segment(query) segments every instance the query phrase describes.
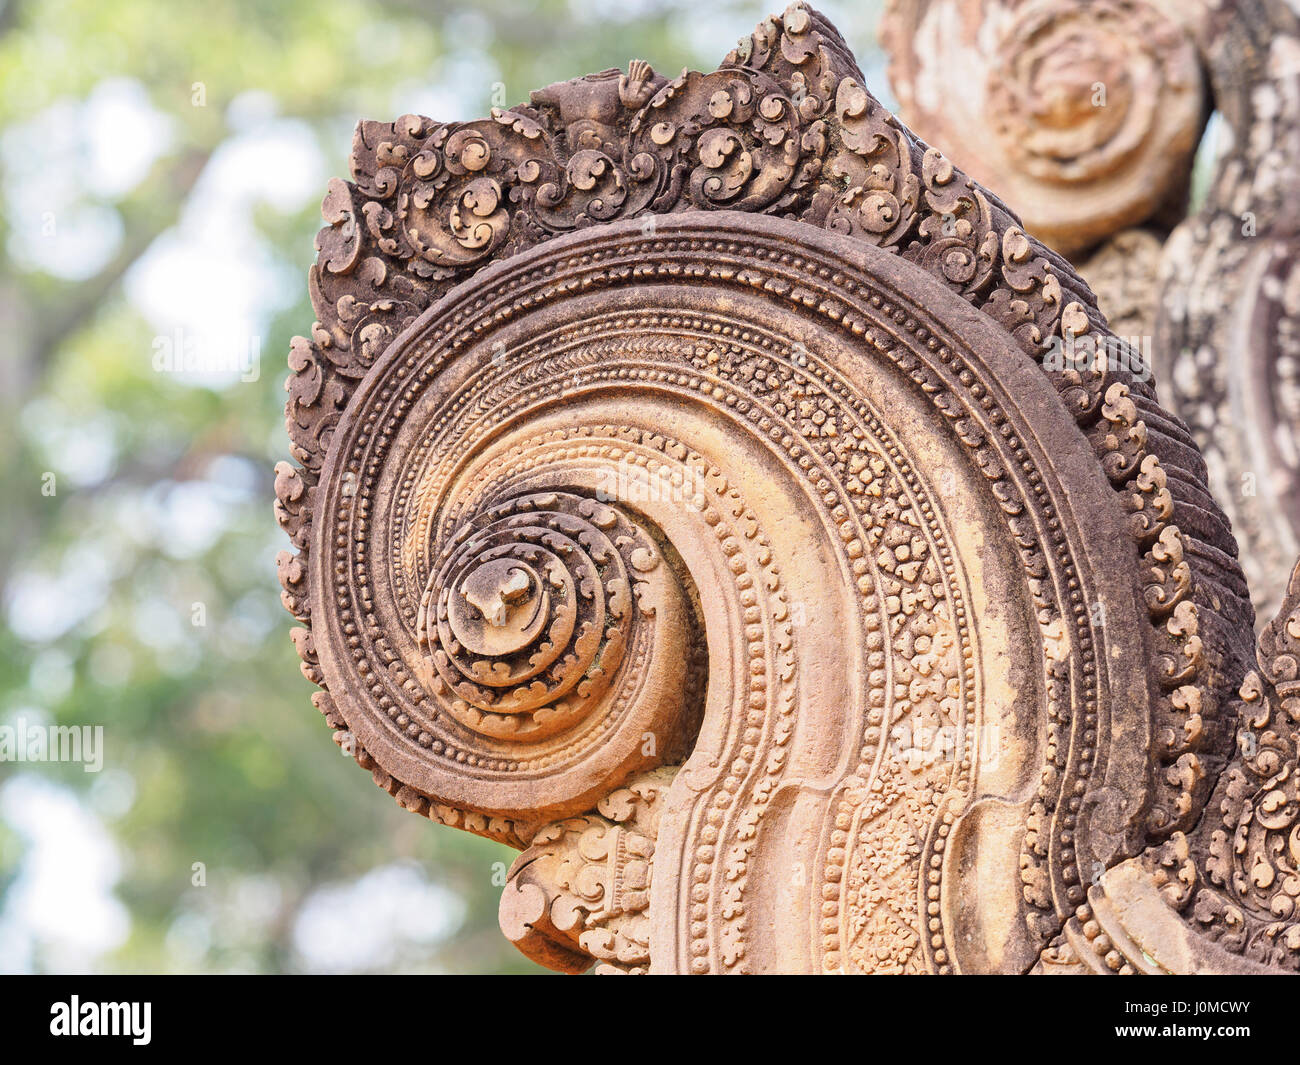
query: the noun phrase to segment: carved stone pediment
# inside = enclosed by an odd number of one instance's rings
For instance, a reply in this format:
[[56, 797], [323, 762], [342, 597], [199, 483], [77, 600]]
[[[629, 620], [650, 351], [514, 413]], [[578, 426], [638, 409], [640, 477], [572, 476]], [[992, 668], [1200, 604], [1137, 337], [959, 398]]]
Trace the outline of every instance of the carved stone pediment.
[[520, 848], [502, 903], [502, 928], [531, 956], [556, 968], [676, 972], [1025, 972], [1054, 950], [1103, 873], [1193, 830], [1235, 750], [1236, 690], [1252, 666], [1252, 613], [1231, 537], [1188, 432], [1135, 376], [1072, 268], [1025, 233], [1009, 209], [914, 137], [869, 94], [844, 42], [822, 17], [799, 3], [763, 23], [713, 72], [663, 81], [643, 64], [552, 86], [480, 122], [447, 125], [416, 117], [358, 126], [351, 182], [331, 182], [310, 286], [319, 322], [291, 349], [287, 415], [297, 465], [277, 466], [278, 514], [296, 549], [279, 567], [304, 672], [336, 737], [407, 810]]

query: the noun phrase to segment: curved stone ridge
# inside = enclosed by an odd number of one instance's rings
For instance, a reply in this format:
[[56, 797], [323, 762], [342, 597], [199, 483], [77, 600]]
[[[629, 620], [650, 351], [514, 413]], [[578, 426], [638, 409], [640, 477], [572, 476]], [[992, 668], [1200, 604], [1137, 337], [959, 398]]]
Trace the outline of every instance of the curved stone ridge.
[[1236, 734], [1238, 754], [1220, 778], [1202, 823], [1101, 874], [1056, 941], [1044, 952], [1038, 971], [1110, 973], [1224, 973], [1257, 974], [1300, 971], [1300, 778], [1296, 754], [1300, 749], [1300, 704], [1297, 700], [1300, 654], [1300, 566], [1296, 564], [1277, 616], [1266, 625], [1259, 638], [1259, 668], [1247, 675], [1240, 689], [1242, 712]]

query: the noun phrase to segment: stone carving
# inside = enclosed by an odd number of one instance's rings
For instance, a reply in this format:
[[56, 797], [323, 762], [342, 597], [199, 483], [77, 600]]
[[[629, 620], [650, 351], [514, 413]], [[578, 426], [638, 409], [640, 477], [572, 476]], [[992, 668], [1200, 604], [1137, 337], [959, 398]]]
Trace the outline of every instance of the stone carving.
[[1259, 668], [1251, 672], [1240, 687], [1241, 714], [1237, 732], [1238, 756], [1219, 780], [1207, 815], [1192, 833], [1179, 832], [1142, 855], [1098, 874], [1088, 898], [1040, 962], [1039, 972], [1256, 973], [1300, 971], [1300, 796], [1297, 755], [1300, 738], [1300, 703], [1297, 699], [1300, 656], [1300, 565], [1296, 565], [1279, 614], [1264, 628], [1259, 640]]
[[[1277, 610], [1300, 544], [1300, 511], [1295, 491], [1300, 463], [1292, 322], [1300, 306], [1290, 265], [1297, 234], [1291, 181], [1300, 157], [1297, 81], [1300, 77], [1300, 21], [1289, 2], [1125, 0], [891, 0], [881, 26], [904, 116], [921, 135], [945, 146], [973, 175], [1014, 202], [1034, 232], [1074, 259], [1118, 335], [1144, 338], [1167, 406], [1187, 422], [1210, 467], [1210, 483], [1244, 546], [1243, 562], [1263, 623]], [[1205, 204], [1191, 217], [1184, 218], [1193, 147], [1211, 104], [1224, 121], [1215, 173]]]
[[[286, 412], [296, 463], [277, 466], [277, 515], [293, 543], [279, 570], [304, 671], [337, 741], [407, 810], [520, 848], [502, 902], [502, 929], [530, 956], [555, 968], [669, 972], [1012, 972], [1082, 966], [1073, 937], [1107, 871], [1137, 869], [1162, 901], [1162, 855], [1195, 846], [1217, 795], [1284, 766], [1247, 764], [1236, 734], [1251, 681], [1253, 615], [1226, 520], [1206, 488], [1206, 466], [1182, 422], [1161, 407], [1069, 264], [1026, 233], [1012, 210], [909, 132], [869, 94], [843, 40], [819, 14], [798, 3], [762, 24], [713, 72], [662, 81], [643, 64], [550, 87], [484, 121], [444, 125], [418, 116], [358, 127], [351, 182], [331, 182], [310, 286], [319, 322], [291, 348]], [[1269, 799], [1243, 836], [1286, 880]], [[1210, 887], [1235, 881], [1203, 864]]]
[[1226, 128], [1210, 191], [1201, 210], [1178, 226], [1167, 244], [1160, 267], [1161, 296], [1153, 345], [1163, 396], [1190, 426], [1210, 464], [1213, 486], [1243, 544], [1246, 570], [1262, 620], [1278, 610], [1291, 565], [1300, 549], [1300, 395], [1297, 391], [1297, 316], [1300, 312], [1300, 274], [1294, 266], [1300, 238], [1294, 178], [1300, 163], [1300, 15], [1284, 0], [1247, 4], [1207, 3], [1203, 50], [1215, 98]]
[[1199, 59], [1189, 24], [1196, 5], [1170, 0], [890, 0], [879, 31], [890, 56], [890, 76], [904, 119], [924, 139], [941, 145], [978, 180], [1015, 205], [1031, 231], [1063, 254], [1076, 255], [1125, 228], [1140, 225], [1172, 209], [1175, 221], [1185, 209], [1191, 164], [1207, 111]]
[[[1096, 295], [1099, 306], [1104, 309], [1110, 329], [1140, 349], [1147, 366], [1156, 361], [1152, 341], [1159, 298], [1158, 278], [1164, 243], [1149, 230], [1136, 228], [1124, 230], [1107, 240], [1079, 263], [1078, 269]], [[1157, 375], [1157, 381], [1163, 383], [1165, 378]]]
[[501, 927], [511, 941], [537, 962], [562, 972], [585, 972], [597, 958], [597, 973], [645, 974], [649, 964], [649, 909], [654, 850], [660, 812], [674, 771], [662, 768], [637, 778], [600, 801], [593, 813], [547, 825], [534, 836], [530, 847], [513, 863], [501, 902]]

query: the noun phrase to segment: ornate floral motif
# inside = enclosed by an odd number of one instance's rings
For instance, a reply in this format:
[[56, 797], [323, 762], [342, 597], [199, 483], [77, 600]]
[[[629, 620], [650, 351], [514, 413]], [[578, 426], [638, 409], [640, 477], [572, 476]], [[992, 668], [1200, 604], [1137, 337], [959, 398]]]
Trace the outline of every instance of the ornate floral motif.
[[[1296, 564], [1279, 614], [1260, 632], [1258, 666], [1241, 683], [1236, 757], [1219, 777], [1204, 820], [1187, 831], [1177, 831], [1138, 858], [1096, 876], [1089, 897], [1067, 923], [1061, 936], [1042, 953], [1041, 970], [1130, 974], [1179, 971], [1257, 973], [1300, 970], [1300, 782], [1297, 777], [1300, 732], [1300, 566]], [[1175, 751], [1203, 727], [1195, 698], [1187, 698], [1182, 729], [1169, 728], [1157, 739], [1166, 750]], [[1156, 898], [1169, 909], [1163, 916]]]
[[597, 973], [645, 974], [650, 964], [649, 908], [655, 845], [668, 786], [675, 775], [672, 769], [660, 769], [638, 777], [601, 800], [592, 813], [549, 824], [534, 835], [531, 845], [512, 864], [500, 905], [502, 930], [521, 951], [550, 968], [583, 973], [595, 963]]
[[1180, 835], [1154, 855], [1167, 884], [1166, 897], [1208, 938], [1232, 952], [1264, 964], [1300, 971], [1300, 784], [1297, 755], [1300, 738], [1300, 569], [1297, 565], [1278, 616], [1265, 627], [1259, 638], [1260, 669], [1248, 675], [1241, 687], [1241, 718], [1237, 733], [1238, 757], [1223, 775], [1216, 791], [1218, 819], [1209, 819], [1193, 841]]

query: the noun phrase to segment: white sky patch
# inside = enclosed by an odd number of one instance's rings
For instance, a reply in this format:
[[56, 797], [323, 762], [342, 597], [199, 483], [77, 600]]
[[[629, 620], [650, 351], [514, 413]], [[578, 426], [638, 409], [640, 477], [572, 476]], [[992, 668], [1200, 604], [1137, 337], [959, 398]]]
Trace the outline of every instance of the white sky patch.
[[397, 86], [392, 95], [394, 117], [403, 114], [421, 114], [439, 122], [468, 121], [483, 117], [495, 83], [505, 83], [505, 106], [509, 107], [526, 101], [532, 87], [504, 82], [500, 67], [488, 53], [471, 49], [441, 58], [437, 61], [434, 80], [414, 78]]
[[73, 660], [67, 652], [57, 647], [49, 647], [33, 657], [28, 677], [28, 686], [32, 693], [42, 699], [54, 703], [64, 698], [71, 692], [75, 679], [75, 672]]
[[174, 139], [174, 124], [172, 119], [154, 108], [143, 85], [134, 79], [114, 78], [100, 82], [91, 93], [83, 108], [82, 120], [86, 134], [86, 147], [93, 191], [96, 195], [116, 199], [126, 194], [144, 179], [155, 162], [172, 144]]
[[30, 570], [16, 574], [10, 585], [7, 607], [9, 626], [20, 638], [37, 643], [52, 641], [98, 610], [107, 597], [111, 581], [111, 568], [108, 558], [92, 544], [83, 542], [66, 552], [57, 572]]
[[414, 951], [424, 951], [453, 934], [464, 919], [465, 905], [453, 892], [428, 880], [422, 869], [413, 863], [397, 863], [379, 867], [348, 883], [322, 886], [309, 896], [299, 911], [292, 938], [303, 968], [310, 972], [333, 973], [366, 971], [387, 968]]
[[249, 460], [241, 456], [225, 454], [215, 457], [208, 465], [206, 471], [207, 479], [228, 495], [231, 505], [238, 501], [251, 501], [261, 489], [261, 480], [264, 471]]
[[[614, 22], [629, 22], [651, 16], [658, 11], [686, 6], [681, 0], [671, 3], [665, 3], [661, 0], [571, 0], [568, 13], [571, 20], [579, 24], [598, 24]], [[734, 21], [735, 11], [726, 11], [727, 15]]]
[[0, 138], [0, 154], [5, 174], [4, 207], [11, 229], [9, 250], [20, 267], [42, 270], [70, 281], [94, 276], [116, 252], [122, 238], [122, 222], [116, 210], [101, 201], [119, 198], [138, 185], [161, 155], [171, 147], [174, 137], [172, 120], [153, 107], [143, 86], [132, 78], [114, 78], [100, 82], [85, 101], [57, 101], [26, 122], [10, 127]]
[[262, 127], [276, 119], [279, 113], [279, 105], [273, 95], [263, 90], [247, 90], [234, 97], [227, 107], [225, 116], [228, 126], [239, 134], [256, 133]]
[[126, 815], [134, 804], [137, 790], [134, 777], [126, 770], [118, 768], [107, 768], [96, 776], [91, 786], [88, 797], [89, 806], [98, 815], [109, 820], [116, 820]]
[[227, 529], [231, 516], [227, 504], [207, 481], [187, 481], [183, 482], [161, 482], [147, 491], [141, 504], [157, 547], [168, 556], [180, 559], [196, 557], [209, 549]]
[[245, 595], [232, 605], [229, 618], [224, 619], [220, 627], [219, 635], [223, 643], [252, 650], [271, 635], [278, 621], [271, 611], [271, 605], [280, 609], [280, 604], [257, 592]]
[[[196, 557], [211, 548], [239, 514], [239, 509], [254, 497], [257, 483], [247, 461], [236, 458], [226, 457], [211, 464], [206, 478], [183, 481], [160, 481], [149, 487], [140, 499], [133, 501], [134, 518], [129, 510], [122, 513], [123, 519], [136, 521], [140, 527], [148, 530], [148, 539], [160, 550], [171, 557], [180, 559]], [[146, 520], [140, 522], [141, 509]]]
[[118, 452], [116, 419], [107, 411], [74, 413], [58, 400], [47, 395], [31, 400], [23, 409], [20, 416], [20, 425], [25, 436], [40, 453], [44, 464], [59, 477], [65, 477], [75, 485], [85, 487], [100, 483], [112, 473], [116, 465]]
[[202, 965], [212, 944], [213, 932], [213, 921], [209, 915], [191, 911], [185, 911], [172, 921], [165, 936], [164, 944], [168, 954], [181, 969], [197, 969]]
[[[124, 284], [128, 297], [157, 331], [152, 349], [140, 355], [157, 368], [154, 357], [160, 350], [193, 350], [208, 369], [179, 369], [174, 376], [186, 383], [218, 388], [258, 379], [263, 354], [262, 337], [271, 314], [295, 302], [303, 283], [303, 270], [279, 260], [256, 230], [251, 215], [260, 202], [278, 211], [293, 211], [320, 197], [326, 182], [324, 161], [311, 128], [297, 120], [273, 119], [228, 139], [214, 154], [188, 202], [179, 225], [157, 241], [128, 274]], [[258, 101], [250, 98], [242, 111], [256, 113]]]
[[143, 645], [165, 652], [191, 639], [189, 617], [183, 620], [175, 604], [158, 595], [151, 595], [135, 602], [132, 611], [132, 627], [138, 641]]
[[95, 815], [89, 812], [72, 793], [32, 773], [21, 773], [0, 787], [0, 816], [24, 841], [27, 847], [16, 879], [5, 894], [0, 917], [0, 972], [29, 972], [39, 965], [42, 970], [69, 973], [92, 972], [99, 958], [120, 946], [129, 934], [130, 919], [126, 909], [112, 893], [120, 873], [120, 860], [111, 838]]

